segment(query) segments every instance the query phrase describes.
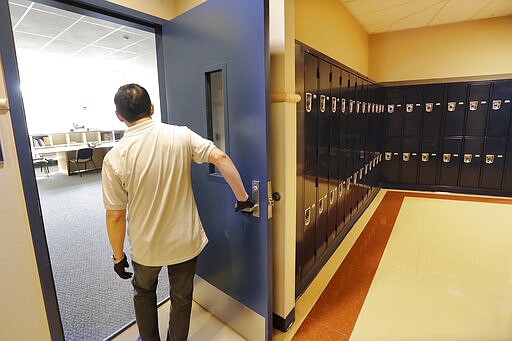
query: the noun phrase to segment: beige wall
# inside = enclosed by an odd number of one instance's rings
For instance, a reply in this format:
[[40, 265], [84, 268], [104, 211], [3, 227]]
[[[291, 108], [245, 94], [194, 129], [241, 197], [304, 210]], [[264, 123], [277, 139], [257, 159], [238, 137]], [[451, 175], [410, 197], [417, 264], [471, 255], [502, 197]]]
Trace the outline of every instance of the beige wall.
[[369, 67], [369, 37], [367, 33], [364, 29], [345, 8], [342, 4], [340, 0], [295, 0], [295, 35], [296, 39], [308, 45], [364, 75], [368, 75]]
[[[44, 305], [28, 218], [22, 186], [11, 120], [10, 111], [5, 108], [0, 108], [0, 139], [5, 163], [0, 164], [0, 186], [1, 190], [0, 201], [0, 266], [1, 272], [0, 279], [0, 340], [50, 340], [50, 333]], [[0, 58], [0, 100], [7, 98], [4, 80], [2, 63]]]
[[415, 80], [442, 79], [456, 77], [468, 77], [512, 74], [512, 16], [508, 16], [469, 22], [459, 23], [371, 35], [370, 42], [369, 77], [378, 82], [385, 82]]
[[165, 0], [167, 1], [159, 0], [147, 0], [143, 1], [137, 0], [108, 0], [111, 2], [130, 8], [161, 18], [169, 20], [206, 1], [207, 0]]

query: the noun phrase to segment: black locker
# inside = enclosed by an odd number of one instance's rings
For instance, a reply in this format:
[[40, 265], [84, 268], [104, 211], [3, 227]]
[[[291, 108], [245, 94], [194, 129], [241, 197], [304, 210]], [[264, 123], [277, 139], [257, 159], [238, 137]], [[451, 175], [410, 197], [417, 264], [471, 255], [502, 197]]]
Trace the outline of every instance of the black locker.
[[341, 89], [341, 69], [332, 65], [331, 68], [331, 98], [329, 110], [330, 120], [330, 133], [329, 156], [329, 179], [328, 200], [329, 204], [328, 211], [328, 240], [331, 241], [335, 239], [338, 223], [337, 219], [338, 183], [338, 166], [339, 164], [337, 160], [340, 136], [340, 122], [339, 105]]
[[400, 162], [400, 154], [401, 150], [400, 147], [401, 137], [385, 137], [383, 144], [383, 155], [382, 159], [383, 165], [382, 172], [383, 182], [388, 183], [398, 183], [399, 178]]
[[436, 184], [436, 180], [440, 157], [439, 154], [439, 137], [433, 137], [423, 136], [422, 138], [419, 159], [418, 184], [427, 185], [432, 185]]
[[445, 113], [444, 120], [444, 137], [458, 136], [463, 136], [464, 121], [467, 104], [466, 102], [467, 88], [467, 84], [453, 84], [447, 86], [447, 94], [444, 112]]
[[508, 128], [510, 124], [512, 92], [512, 80], [507, 80], [503, 81], [498, 81], [494, 82], [493, 90], [489, 105], [489, 110], [486, 136], [506, 136], [508, 132]]
[[459, 171], [461, 159], [462, 147], [462, 137], [457, 137], [455, 138], [444, 138], [442, 142], [442, 146], [440, 156], [440, 165], [439, 184], [447, 186], [458, 186]]
[[442, 85], [429, 85], [425, 86], [424, 85], [422, 109], [423, 113], [422, 134], [424, 136], [441, 136], [442, 119], [444, 104], [443, 106], [444, 86]]
[[467, 107], [467, 112], [465, 128], [465, 136], [485, 136], [485, 130], [489, 103], [490, 89], [491, 83], [479, 83], [477, 84], [470, 84]]
[[503, 175], [502, 186], [502, 190], [509, 194], [512, 193], [512, 139], [509, 139], [507, 147], [507, 152], [505, 161], [505, 165]]
[[500, 190], [505, 162], [506, 144], [507, 141], [505, 137], [487, 137], [485, 140], [485, 144], [484, 153], [482, 157], [482, 166], [481, 170], [480, 183], [479, 187], [482, 188]]
[[422, 87], [418, 86], [412, 86], [406, 87], [405, 96], [405, 108], [403, 124], [403, 136], [420, 136], [420, 130], [422, 114]]
[[302, 248], [302, 273], [307, 273], [313, 265], [315, 260], [316, 244], [317, 197], [317, 188], [316, 184], [317, 178], [317, 131], [318, 124], [317, 120], [319, 103], [318, 96], [318, 80], [317, 76], [318, 62], [318, 58], [308, 53], [304, 53], [304, 77], [305, 99], [304, 104], [305, 108], [304, 113], [304, 176], [305, 180], [304, 185], [304, 228]]
[[403, 88], [399, 87], [391, 88], [386, 90], [386, 104], [384, 112], [385, 114], [385, 124], [386, 128], [385, 135], [388, 136], [401, 136], [402, 134], [403, 107], [404, 99], [403, 92]]
[[[337, 216], [338, 226], [340, 226], [346, 222], [347, 218], [345, 215], [345, 208], [348, 197], [346, 187], [345, 181], [349, 173], [348, 167], [349, 155], [348, 132], [348, 105], [349, 83], [349, 73], [342, 69], [341, 74], [341, 89], [339, 110], [340, 120], [340, 143], [338, 161], [338, 197]], [[343, 229], [339, 227], [338, 232], [339, 232]]]
[[482, 164], [483, 144], [484, 139], [481, 137], [464, 137], [464, 143], [460, 175], [460, 180], [459, 184], [461, 187], [472, 188], [478, 188], [479, 184], [480, 176], [480, 172]]
[[362, 92], [361, 97], [362, 107], [360, 117], [360, 137], [361, 148], [360, 159], [363, 167], [367, 163], [369, 156], [369, 138], [368, 134], [370, 113], [369, 115], [369, 84], [367, 80], [362, 80]]
[[328, 213], [328, 192], [329, 182], [328, 178], [329, 166], [329, 147], [330, 139], [329, 135], [330, 129], [330, 108], [328, 104], [330, 101], [330, 75], [331, 65], [323, 60], [319, 59], [319, 78], [318, 122], [317, 145], [318, 152], [317, 209], [316, 246], [316, 257], [320, 256], [326, 249], [327, 243]]
[[419, 137], [402, 137], [402, 143], [401, 152], [399, 156], [401, 165], [400, 170], [400, 182], [406, 184], [417, 184], [418, 163], [419, 141]]

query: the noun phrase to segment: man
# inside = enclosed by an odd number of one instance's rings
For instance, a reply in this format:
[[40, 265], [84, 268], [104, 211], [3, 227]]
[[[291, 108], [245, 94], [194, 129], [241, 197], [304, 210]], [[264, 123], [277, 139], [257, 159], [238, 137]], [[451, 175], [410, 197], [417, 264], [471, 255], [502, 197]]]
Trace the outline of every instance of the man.
[[191, 162], [202, 163], [206, 162], [213, 163], [220, 171], [231, 188], [237, 200], [236, 210], [248, 215], [254, 209], [237, 170], [230, 158], [210, 141], [201, 137], [186, 127], [168, 125], [151, 120], [153, 106], [146, 90], [137, 84], [128, 84], [120, 87], [114, 98], [117, 118], [128, 126], [120, 142], [105, 156], [102, 172], [103, 202], [106, 209], [106, 220], [108, 235], [113, 252], [114, 270], [123, 279], [132, 278], [132, 273], [125, 270], [129, 265], [123, 249], [125, 234], [128, 233], [133, 270], [134, 304], [137, 323], [142, 340], [160, 340], [157, 321], [156, 290], [158, 275], [162, 266], [167, 266], [170, 286], [171, 307], [167, 340], [187, 340], [189, 329], [194, 275], [198, 256], [208, 241], [199, 217], [191, 186]]

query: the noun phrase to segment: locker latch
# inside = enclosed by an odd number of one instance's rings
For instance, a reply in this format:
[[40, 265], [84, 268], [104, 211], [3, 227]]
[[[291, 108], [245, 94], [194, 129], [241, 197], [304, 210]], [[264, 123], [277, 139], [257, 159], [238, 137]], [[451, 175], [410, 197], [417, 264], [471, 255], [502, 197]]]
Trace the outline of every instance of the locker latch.
[[428, 162], [429, 160], [429, 153], [422, 153], [421, 156], [422, 161], [424, 162]]
[[409, 113], [413, 112], [414, 104], [406, 104], [406, 112]]
[[478, 101], [470, 101], [470, 111], [476, 111], [478, 107]]
[[332, 102], [331, 109], [332, 113], [336, 113], [337, 102], [337, 98], [333, 96], [332, 98]]
[[356, 103], [356, 113], [360, 113], [360, 109], [361, 103], [362, 102], [358, 101]]
[[320, 110], [322, 113], [325, 112], [326, 106], [326, 97], [325, 95], [321, 95], [320, 98]]
[[455, 111], [456, 107], [456, 102], [448, 102], [448, 111], [452, 112]]
[[407, 162], [408, 160], [409, 162], [410, 157], [410, 153], [403, 153], [403, 161]]
[[472, 154], [464, 154], [464, 163], [471, 163], [472, 159]]
[[329, 196], [329, 202], [330, 206], [332, 206], [334, 202], [334, 200], [336, 197], [336, 188], [335, 188], [331, 190]]
[[389, 114], [390, 112], [390, 114], [394, 112], [394, 105], [392, 104], [390, 105], [388, 105], [387, 110]]
[[494, 162], [495, 155], [489, 154], [487, 154], [486, 157], [486, 164], [493, 164]]
[[311, 208], [309, 207], [305, 210], [304, 215], [304, 224], [306, 227], [310, 224], [311, 220]]
[[493, 100], [492, 105], [492, 109], [495, 110], [499, 110], [501, 107], [501, 100]]
[[451, 154], [443, 154], [443, 162], [445, 163], [449, 163], [451, 160]]
[[338, 188], [338, 196], [341, 197], [343, 193], [343, 191], [344, 181], [343, 183], [339, 183]]
[[433, 110], [433, 103], [426, 103], [425, 106], [425, 111], [428, 112], [432, 112]]
[[306, 112], [311, 112], [312, 106], [312, 93], [306, 93]]
[[347, 99], [343, 98], [341, 100], [341, 112], [344, 113], [345, 113], [346, 109], [346, 100]]
[[390, 152], [385, 152], [385, 159], [386, 161], [390, 161], [392, 157], [392, 153]]
[[353, 113], [354, 104], [354, 100], [350, 100], [349, 105], [349, 113]]
[[320, 199], [318, 205], [318, 214], [321, 215], [324, 211], [325, 207], [325, 203], [327, 195], [326, 195]]

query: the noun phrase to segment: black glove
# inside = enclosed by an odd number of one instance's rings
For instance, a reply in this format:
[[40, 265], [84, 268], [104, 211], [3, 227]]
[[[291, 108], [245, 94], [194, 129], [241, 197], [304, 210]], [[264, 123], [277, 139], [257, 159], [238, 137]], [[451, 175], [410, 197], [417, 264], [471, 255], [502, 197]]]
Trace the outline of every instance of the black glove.
[[125, 268], [128, 268], [129, 266], [126, 255], [123, 252], [123, 258], [118, 263], [114, 263], [114, 271], [123, 279], [128, 279], [132, 277], [133, 273], [125, 271]]
[[249, 217], [252, 213], [256, 208], [256, 207], [253, 201], [249, 199], [245, 200], [247, 201], [237, 201], [237, 203], [235, 207], [235, 212], [240, 212], [245, 215]]

